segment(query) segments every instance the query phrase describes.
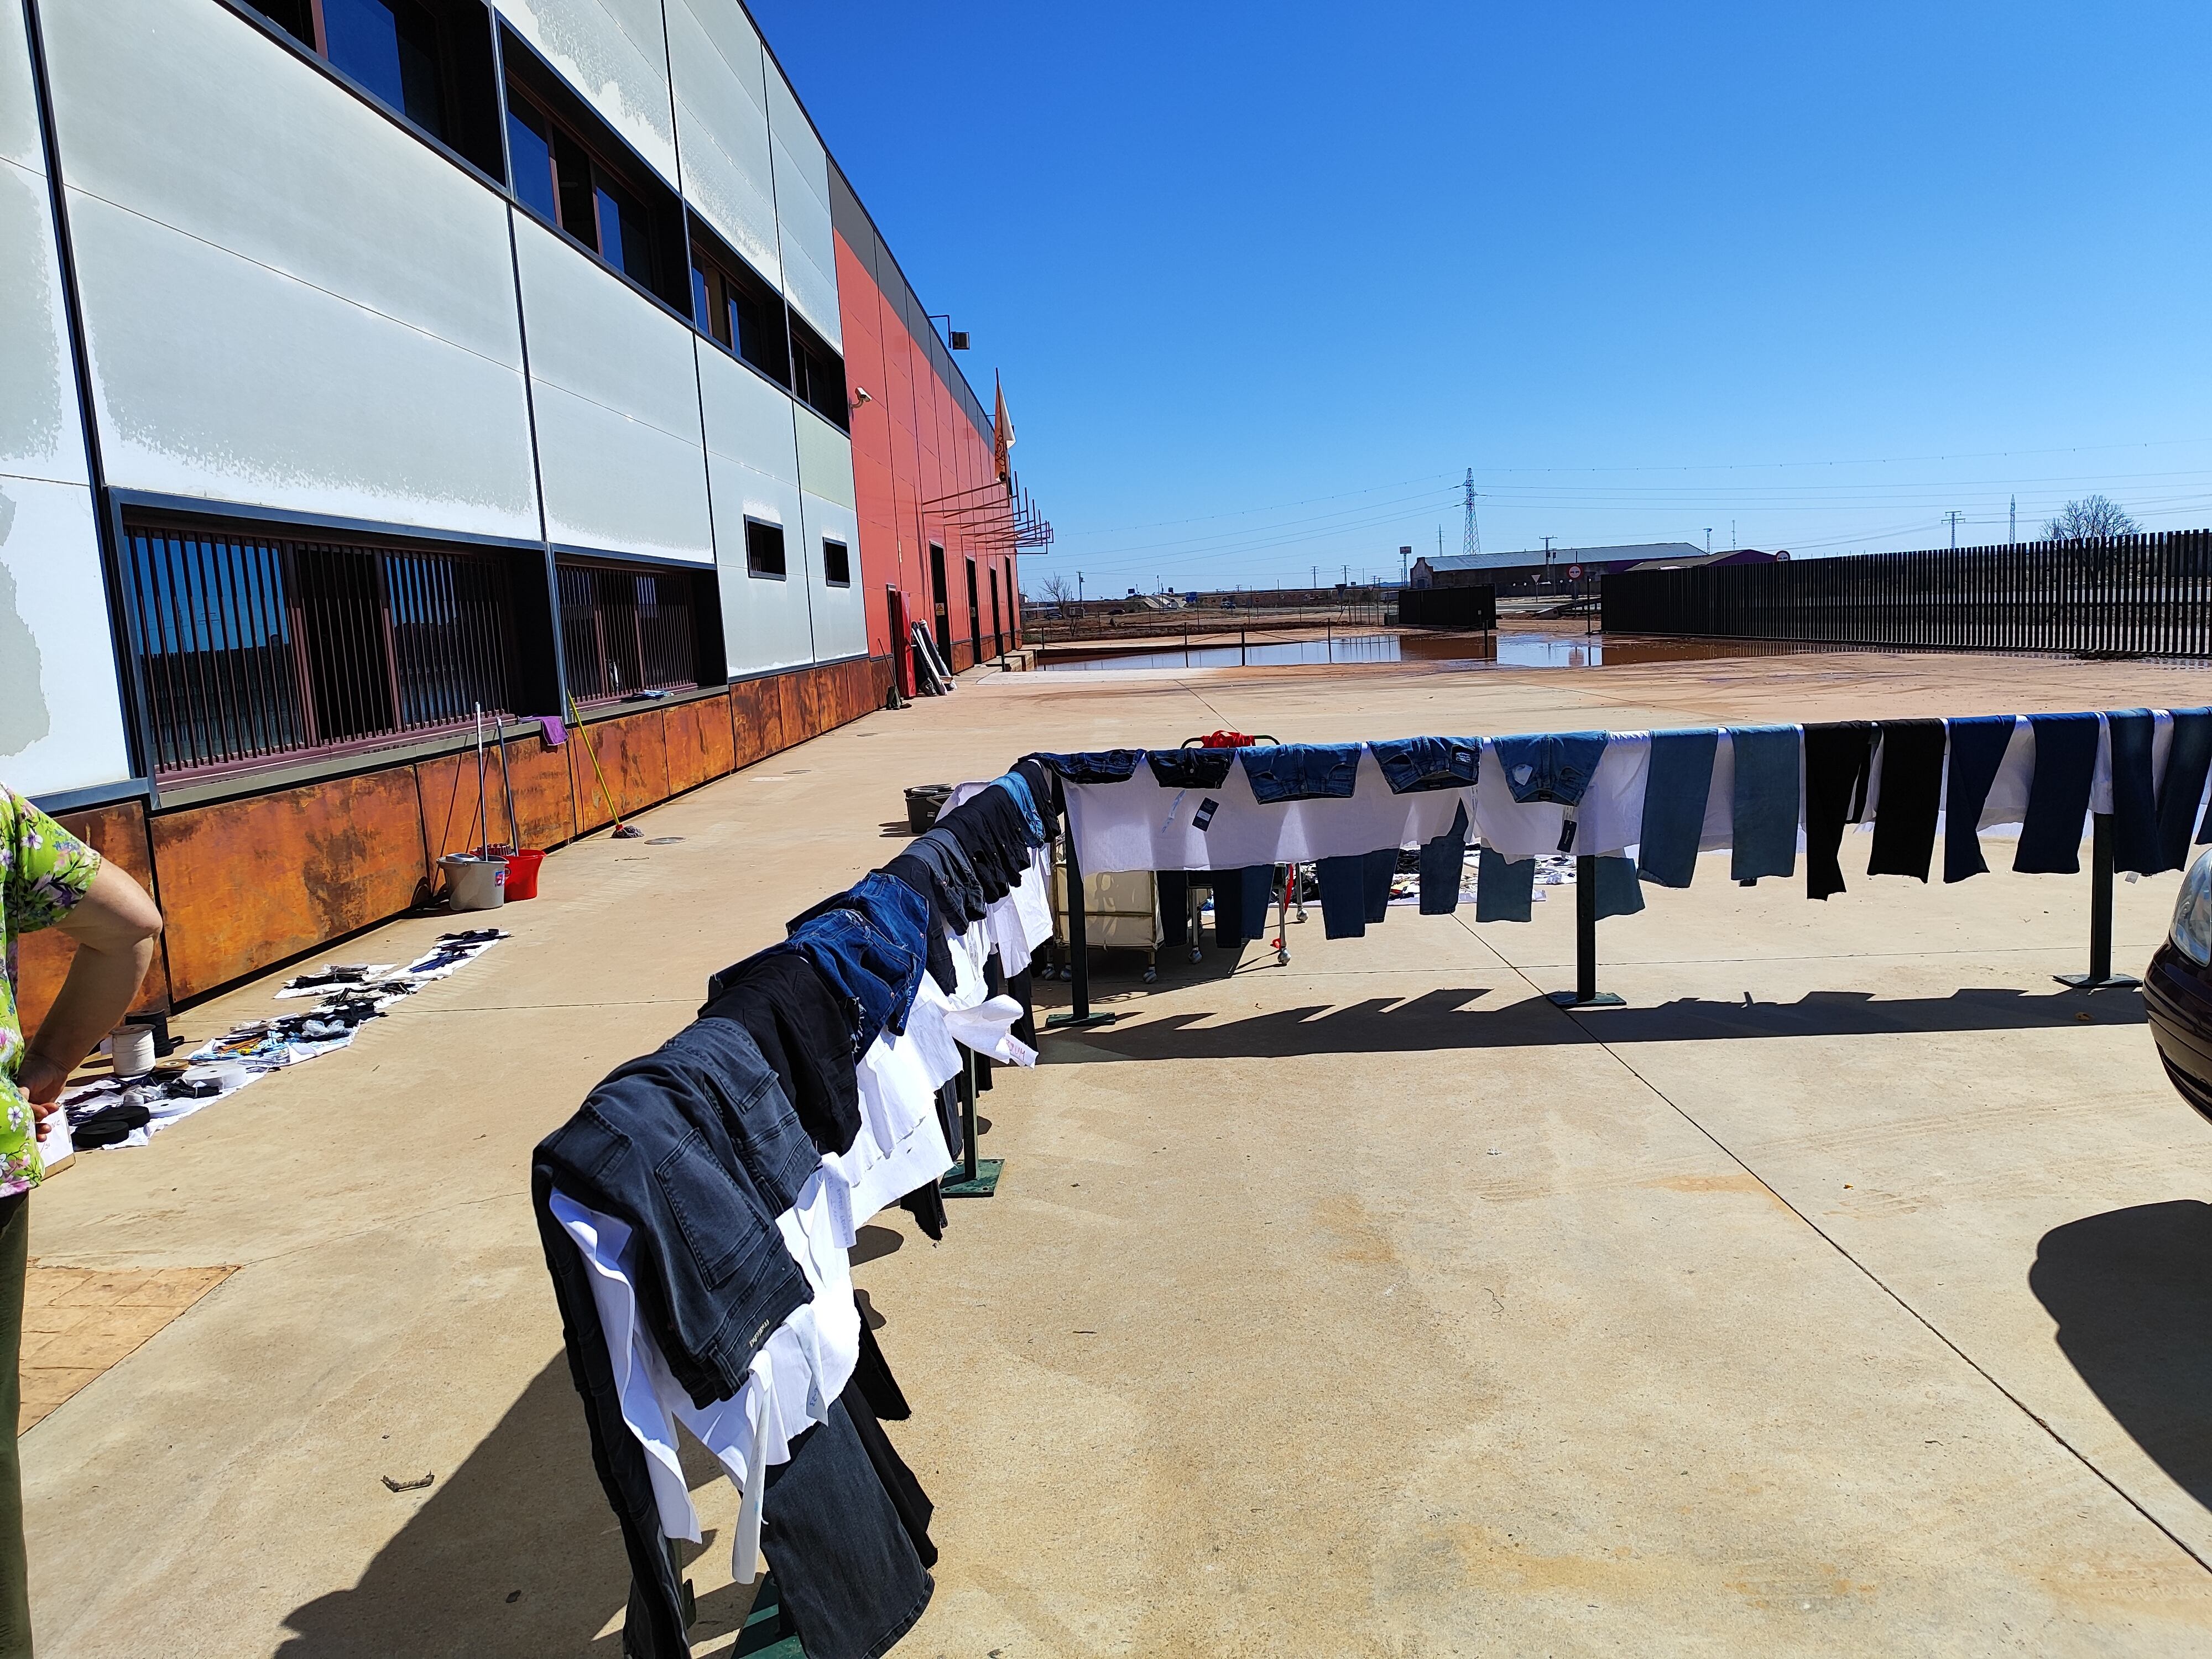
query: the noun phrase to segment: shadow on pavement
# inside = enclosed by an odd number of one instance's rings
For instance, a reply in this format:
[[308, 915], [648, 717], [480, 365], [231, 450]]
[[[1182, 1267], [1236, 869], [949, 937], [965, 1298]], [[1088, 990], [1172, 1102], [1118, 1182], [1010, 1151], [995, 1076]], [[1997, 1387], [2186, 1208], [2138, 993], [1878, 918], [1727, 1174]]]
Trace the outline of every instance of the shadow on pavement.
[[478, 1448], [454, 1471], [440, 1470], [437, 1486], [396, 1537], [374, 1558], [355, 1588], [319, 1597], [289, 1613], [284, 1623], [293, 1633], [276, 1650], [283, 1659], [385, 1659], [388, 1656], [577, 1655], [620, 1651], [619, 1635], [595, 1647], [597, 1633], [627, 1602], [629, 1573], [613, 1513], [596, 1477], [583, 1413], [563, 1354], [554, 1355]]
[[1690, 997], [1649, 1007], [1604, 1008], [1568, 1015], [1538, 996], [1491, 1009], [1466, 1007], [1487, 992], [1474, 988], [1439, 988], [1403, 1002], [1385, 997], [1335, 1008], [1322, 1005], [1275, 1011], [1213, 1025], [1211, 1012], [1182, 1012], [1084, 1031], [1081, 1040], [1089, 1048], [1139, 1060], [1256, 1058], [1555, 1045], [1595, 1039], [1614, 1043], [2068, 1029], [2086, 1012], [2096, 1025], [2142, 1024], [2146, 1018], [2139, 997], [2087, 998], [2068, 992], [2031, 994], [2011, 989], [1962, 989], [1943, 998], [1881, 998], [1862, 992], [1814, 992], [1793, 1003], [1736, 1003]]
[[2057, 1323], [2057, 1345], [2112, 1416], [2162, 1469], [2200, 1503], [2212, 1508], [2212, 1204], [2183, 1200], [2112, 1211], [2057, 1227], [2043, 1237], [2029, 1278], [2030, 1287]]

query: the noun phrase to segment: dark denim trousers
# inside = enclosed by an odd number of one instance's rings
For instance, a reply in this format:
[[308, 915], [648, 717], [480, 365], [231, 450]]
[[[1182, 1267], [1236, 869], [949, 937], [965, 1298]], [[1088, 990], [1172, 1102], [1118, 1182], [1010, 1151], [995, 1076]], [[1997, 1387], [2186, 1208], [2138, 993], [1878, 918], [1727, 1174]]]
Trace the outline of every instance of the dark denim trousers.
[[[2172, 710], [2173, 727], [2165, 772], [2160, 781], [2158, 798], [2159, 832], [2165, 869], [2180, 869], [2188, 862], [2192, 826], [2197, 823], [2198, 805], [2203, 795], [2208, 770], [2212, 770], [2212, 708]], [[2212, 814], [2206, 814], [2205, 826], [2197, 830], [2195, 839], [2200, 843], [2212, 837]]]
[[1146, 751], [1146, 763], [1157, 782], [1164, 787], [1218, 789], [1224, 781], [1237, 750], [1187, 747], [1182, 749]]
[[1652, 733], [1646, 792], [1640, 829], [1639, 867], [1643, 878], [1666, 887], [1685, 889], [1691, 886], [1698, 854], [1717, 746], [1717, 730], [1662, 731]]
[[2014, 715], [1957, 718], [1946, 722], [1949, 749], [1944, 809], [1944, 882], [1953, 884], [1988, 870], [1978, 843], [1978, 820], [2016, 726]]
[[1769, 876], [1788, 877], [1795, 871], [1801, 787], [1801, 738], [1795, 725], [1730, 728], [1734, 769], [1731, 877], [1741, 884]]
[[2035, 741], [2035, 762], [2027, 809], [2013, 868], [2021, 872], [2076, 873], [2080, 867], [2080, 848], [2091, 794], [2100, 727], [2100, 717], [2094, 714], [2032, 714], [2029, 718]]
[[927, 924], [927, 903], [902, 882], [878, 872], [866, 878], [902, 893], [919, 918], [910, 935], [897, 939], [878, 931], [862, 911], [843, 908], [806, 920], [779, 949], [805, 955], [843, 1002], [852, 1025], [851, 1034], [854, 1057], [864, 1054], [884, 1029], [902, 1034], [926, 963], [926, 946], [919, 929]]
[[878, 1659], [907, 1633], [928, 1606], [934, 1586], [841, 1400], [831, 1403], [828, 1420], [806, 1431], [793, 1444], [791, 1459], [769, 1469], [763, 1498], [761, 1547], [781, 1591], [783, 1605], [809, 1659]]
[[1210, 877], [1214, 902], [1216, 945], [1223, 948], [1266, 936], [1267, 912], [1274, 892], [1274, 866], [1263, 865], [1237, 870], [1211, 872]]
[[1037, 753], [1031, 757], [1068, 781], [1081, 784], [1098, 784], [1124, 781], [1132, 776], [1145, 751], [1134, 749], [1118, 749], [1107, 750], [1070, 753]]
[[1426, 915], [1455, 914], [1458, 903], [1462, 880], [1468, 823], [1467, 809], [1462, 802], [1449, 830], [1421, 846], [1419, 853], [1419, 914]]
[[2159, 827], [2154, 767], [2154, 718], [2147, 708], [2112, 712], [2106, 716], [2111, 740], [2112, 836], [2116, 870], [2148, 875], [2179, 866], [2163, 860]]
[[1390, 883], [1396, 868], [1397, 849], [1391, 848], [1361, 854], [1318, 860], [1316, 869], [1327, 939], [1363, 937], [1367, 925], [1386, 921]]
[[1420, 737], [1370, 742], [1368, 746], [1393, 794], [1472, 787], [1478, 780], [1480, 745], [1480, 738], [1460, 737]]
[[1258, 745], [1233, 750], [1243, 768], [1256, 800], [1264, 805], [1313, 799], [1350, 799], [1354, 793], [1361, 744], [1296, 744]]
[[1536, 861], [1532, 857], [1512, 861], [1485, 845], [1479, 854], [1476, 921], [1481, 922], [1504, 921], [1526, 922], [1531, 920]]
[[1493, 741], [1495, 756], [1516, 803], [1555, 803], [1571, 806], [1578, 805], [1589, 785], [1609, 738], [1602, 731], [1499, 738]]

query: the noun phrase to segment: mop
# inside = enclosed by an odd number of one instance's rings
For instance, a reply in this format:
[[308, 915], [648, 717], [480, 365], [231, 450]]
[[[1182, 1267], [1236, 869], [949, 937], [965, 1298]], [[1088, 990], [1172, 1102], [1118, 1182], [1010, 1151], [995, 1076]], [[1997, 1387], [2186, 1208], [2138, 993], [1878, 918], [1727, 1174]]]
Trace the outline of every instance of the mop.
[[637, 838], [642, 834], [640, 830], [625, 823], [615, 803], [596, 757], [596, 752], [572, 696], [568, 700], [571, 720], [578, 736], [582, 739], [602, 794], [615, 820], [616, 826], [611, 838], [620, 839]]

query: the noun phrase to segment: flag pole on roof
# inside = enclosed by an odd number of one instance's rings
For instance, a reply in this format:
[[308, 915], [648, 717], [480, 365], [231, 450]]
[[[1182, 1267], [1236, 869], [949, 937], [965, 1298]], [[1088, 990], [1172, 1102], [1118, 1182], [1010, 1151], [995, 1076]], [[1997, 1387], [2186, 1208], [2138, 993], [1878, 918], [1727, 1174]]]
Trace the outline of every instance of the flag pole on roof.
[[1011, 465], [1010, 452], [1016, 440], [999, 376], [994, 370], [994, 461], [998, 477], [1003, 481], [1011, 481]]

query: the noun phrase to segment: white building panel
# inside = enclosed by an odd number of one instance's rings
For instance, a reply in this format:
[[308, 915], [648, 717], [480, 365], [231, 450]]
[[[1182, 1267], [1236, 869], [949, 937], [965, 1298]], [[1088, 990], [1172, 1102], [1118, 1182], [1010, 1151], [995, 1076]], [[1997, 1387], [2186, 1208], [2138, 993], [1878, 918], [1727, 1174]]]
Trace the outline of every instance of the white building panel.
[[[729, 673], [733, 678], [808, 663], [814, 659], [805, 521], [802, 510], [791, 402], [783, 393], [708, 344], [697, 345], [713, 496], [715, 547]], [[781, 580], [749, 574], [745, 534], [747, 518], [782, 527], [787, 572]]]
[[88, 787], [126, 778], [130, 771], [92, 501], [86, 485], [0, 477], [0, 779], [21, 793], [36, 795]]
[[850, 438], [804, 406], [793, 404], [801, 486], [809, 492], [852, 510], [856, 506]]
[[685, 194], [699, 214], [779, 290], [782, 285], [774, 200], [769, 129], [763, 88], [763, 60], [758, 37], [736, 0], [668, 0], [667, 10]]
[[[13, 156], [0, 161], [0, 474], [88, 484], [88, 470], [80, 421], [77, 385], [70, 349], [48, 179]], [[18, 89], [0, 87], [0, 126], [6, 124], [5, 104]], [[39, 155], [34, 130], [32, 161]]]
[[693, 333], [687, 326], [552, 232], [518, 213], [515, 231], [538, 424], [538, 450], [549, 536], [556, 544], [708, 562], [713, 559]]
[[10, 161], [42, 174], [45, 167], [23, 15], [21, 7], [0, 7], [0, 161]]
[[[807, 535], [809, 580], [811, 589], [812, 643], [816, 659], [824, 662], [866, 653], [867, 647], [865, 601], [856, 515], [851, 507], [806, 492], [801, 501]], [[846, 545], [850, 580], [844, 586], [831, 586], [828, 580], [822, 550], [824, 539], [838, 541]]]
[[765, 87], [775, 167], [775, 186], [786, 295], [819, 334], [842, 350], [826, 153], [784, 79], [771, 63], [767, 68]]
[[119, 487], [507, 538], [537, 538], [525, 397], [520, 373], [398, 320], [74, 190], [69, 205], [108, 482]]
[[[62, 167], [68, 185], [404, 324], [455, 347], [518, 370], [520, 363], [504, 212], [499, 197], [361, 99], [299, 63], [293, 52], [222, 6], [205, 0], [130, 0], [129, 4], [43, 6]], [[161, 294], [161, 271], [144, 272], [149, 299]]]
[[801, 483], [800, 459], [793, 429], [793, 403], [784, 392], [712, 344], [701, 340], [696, 347], [707, 447], [713, 452], [794, 487]]
[[499, 12], [672, 187], [680, 183], [670, 104], [665, 42], [660, 0], [499, 0]]

